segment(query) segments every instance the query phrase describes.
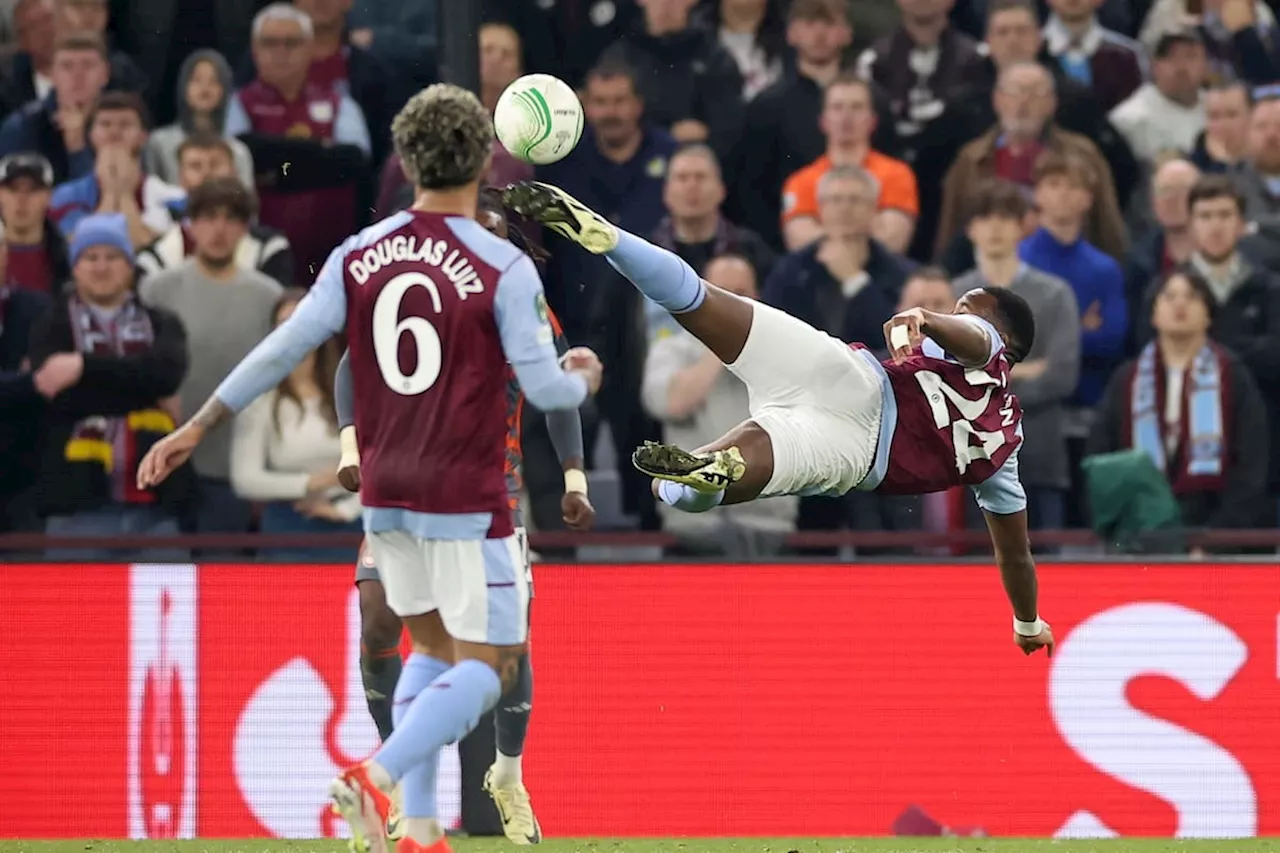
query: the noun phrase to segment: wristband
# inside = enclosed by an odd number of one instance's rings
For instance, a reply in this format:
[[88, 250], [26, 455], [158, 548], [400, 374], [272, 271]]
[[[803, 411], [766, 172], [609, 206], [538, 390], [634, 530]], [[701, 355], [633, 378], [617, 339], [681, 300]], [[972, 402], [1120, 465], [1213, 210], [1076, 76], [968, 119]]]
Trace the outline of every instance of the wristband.
[[1014, 630], [1017, 635], [1024, 637], [1034, 637], [1039, 635], [1048, 625], [1043, 620], [1038, 617], [1033, 621], [1028, 622], [1020, 620], [1015, 615], [1014, 620]]
[[910, 343], [910, 333], [906, 326], [899, 325], [890, 329], [890, 345], [895, 349], [907, 347]]
[[569, 469], [564, 472], [565, 493], [574, 492], [579, 493], [585, 496], [588, 492], [588, 485], [585, 473], [580, 469]]
[[340, 441], [341, 459], [339, 465], [339, 470], [350, 467], [355, 467], [359, 465], [359, 456], [356, 429], [353, 424], [340, 430]]

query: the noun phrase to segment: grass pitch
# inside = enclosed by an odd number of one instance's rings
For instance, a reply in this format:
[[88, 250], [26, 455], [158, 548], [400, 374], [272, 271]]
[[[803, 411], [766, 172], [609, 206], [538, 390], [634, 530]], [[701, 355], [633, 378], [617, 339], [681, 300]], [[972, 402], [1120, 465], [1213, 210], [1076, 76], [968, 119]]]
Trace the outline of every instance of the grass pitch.
[[[874, 839], [551, 839], [536, 847], [537, 853], [1280, 853], [1280, 838], [1195, 841], [1176, 839], [1140, 839], [1063, 841], [1015, 839]], [[0, 841], [0, 853], [347, 853], [346, 844], [338, 840], [288, 841], [265, 839], [166, 842], [81, 840], [67, 841]], [[504, 839], [450, 839], [455, 853], [513, 853], [517, 849]]]

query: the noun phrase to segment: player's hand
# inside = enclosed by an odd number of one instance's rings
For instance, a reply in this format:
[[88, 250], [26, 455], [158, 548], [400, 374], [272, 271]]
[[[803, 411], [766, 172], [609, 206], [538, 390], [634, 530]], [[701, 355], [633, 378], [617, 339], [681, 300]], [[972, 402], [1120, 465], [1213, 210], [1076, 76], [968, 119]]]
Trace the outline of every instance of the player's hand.
[[561, 360], [563, 368], [567, 372], [575, 372], [582, 375], [587, 384], [589, 392], [593, 394], [597, 393], [602, 383], [603, 366], [598, 357], [591, 349], [584, 347], [575, 347], [568, 350]]
[[354, 493], [360, 492], [361, 484], [360, 470], [358, 464], [341, 466], [337, 471], [337, 479], [339, 483], [346, 491]]
[[901, 363], [920, 345], [924, 338], [925, 310], [920, 308], [912, 308], [892, 316], [883, 326], [886, 345], [895, 363]]
[[593, 526], [595, 518], [595, 511], [587, 496], [581, 492], [569, 491], [562, 496], [561, 506], [563, 522], [572, 530], [579, 531], [589, 530]]
[[1032, 655], [1041, 648], [1045, 648], [1049, 657], [1053, 656], [1056, 641], [1049, 626], [1046, 623], [1040, 633], [1032, 638], [1014, 633], [1014, 641], [1022, 650], [1025, 655]]
[[37, 392], [47, 399], [51, 399], [64, 390], [76, 384], [83, 374], [83, 355], [79, 353], [56, 353], [48, 358], [34, 374], [33, 381]]
[[161, 483], [175, 470], [187, 461], [204, 436], [204, 428], [192, 422], [188, 422], [152, 446], [139, 464], [136, 480], [139, 489], [150, 489]]

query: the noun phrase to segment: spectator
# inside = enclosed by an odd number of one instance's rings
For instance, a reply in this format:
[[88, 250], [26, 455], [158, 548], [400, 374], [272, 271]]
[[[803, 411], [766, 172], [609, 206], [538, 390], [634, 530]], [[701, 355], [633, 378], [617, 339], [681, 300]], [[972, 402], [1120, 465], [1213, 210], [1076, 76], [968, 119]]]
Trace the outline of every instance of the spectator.
[[949, 277], [927, 267], [912, 274], [904, 286], [897, 310], [901, 312], [917, 307], [944, 314], [953, 312], [956, 301]]
[[1089, 239], [1113, 257], [1123, 257], [1125, 249], [1125, 230], [1108, 167], [1095, 146], [1088, 139], [1057, 127], [1051, 121], [1055, 106], [1052, 75], [1036, 63], [1020, 63], [1005, 67], [993, 99], [999, 123], [982, 136], [966, 145], [948, 171], [943, 190], [943, 201], [935, 253], [940, 256], [949, 250], [951, 241], [960, 236], [969, 217], [970, 200], [984, 179], [995, 177], [1011, 181], [1031, 191], [1037, 159], [1046, 151], [1070, 155], [1084, 163], [1090, 172], [1099, 176], [1093, 206], [1087, 211], [1086, 230]]
[[[1254, 233], [1247, 242], [1249, 255], [1260, 265], [1269, 268], [1280, 268], [1280, 93], [1267, 95], [1256, 102], [1250, 117], [1246, 161], [1240, 166], [1235, 176], [1237, 186], [1244, 192], [1247, 213]], [[1279, 448], [1275, 456], [1280, 459]]]
[[[149, 447], [175, 427], [171, 400], [185, 375], [187, 363], [185, 333], [180, 321], [167, 311], [143, 307], [132, 292], [133, 248], [125, 215], [118, 213], [87, 215], [78, 226], [70, 247], [74, 290], [67, 301], [56, 305], [31, 334], [31, 363], [37, 370], [54, 359], [70, 362], [74, 381], [51, 401], [45, 418], [34, 498], [49, 536], [177, 535], [177, 519], [188, 498], [191, 482], [185, 467], [153, 492], [136, 489], [136, 467]], [[130, 560], [140, 556], [135, 550], [49, 550], [49, 559]], [[146, 551], [151, 559], [181, 561], [189, 556], [182, 551], [166, 549]]]
[[1261, 0], [1211, 0], [1199, 3], [1193, 14], [1187, 0], [1155, 0], [1140, 32], [1141, 43], [1153, 46], [1163, 35], [1183, 29], [1189, 20], [1197, 23], [1211, 60], [1211, 76], [1216, 82], [1223, 83], [1235, 79], [1243, 79], [1252, 83], [1269, 82], [1277, 78], [1276, 19], [1271, 9]]
[[70, 273], [65, 240], [48, 217], [50, 207], [53, 171], [47, 160], [37, 154], [16, 154], [0, 159], [0, 219], [4, 224], [4, 242], [7, 255], [7, 284], [18, 289], [54, 294], [57, 286], [68, 280]]
[[55, 397], [78, 379], [78, 368], [74, 356], [60, 356], [47, 360], [35, 374], [25, 370], [32, 326], [49, 311], [50, 298], [42, 293], [0, 286], [0, 533], [38, 530], [39, 526], [27, 494], [37, 474], [36, 456], [43, 409], [42, 401]]
[[[747, 387], [718, 358], [686, 330], [678, 329], [651, 344], [644, 367], [643, 398], [646, 410], [663, 424], [664, 441], [686, 447], [706, 446], [750, 417]], [[715, 513], [687, 514], [662, 503], [658, 504], [665, 531], [679, 538], [681, 552], [700, 555], [714, 554], [733, 560], [747, 560], [776, 555], [781, 549], [784, 536], [795, 529], [797, 498], [785, 497], [780, 500], [760, 501], [722, 508]], [[733, 255], [720, 255], [707, 264], [702, 274], [714, 285], [751, 300], [758, 297], [754, 267], [747, 259]]]
[[52, 0], [21, 0], [14, 7], [14, 18], [18, 39], [18, 50], [0, 64], [0, 105], [6, 114], [13, 112], [29, 102], [46, 99], [53, 90], [52, 71], [54, 48], [58, 37]]
[[638, 0], [580, 0], [576, 2], [530, 3], [525, 0], [484, 0], [482, 7], [490, 19], [507, 21], [521, 34], [526, 46], [526, 62], [532, 70], [555, 74], [580, 89], [587, 73], [599, 63], [605, 50], [636, 26], [642, 18]]
[[1187, 32], [1163, 35], [1155, 48], [1151, 68], [1153, 82], [1145, 83], [1110, 113], [1111, 122], [1126, 138], [1135, 154], [1150, 168], [1162, 154], [1175, 153], [1185, 156], [1190, 153], [1205, 128], [1205, 106], [1200, 92], [1205, 82], [1206, 65], [1204, 46], [1197, 33]]
[[669, 130], [673, 137], [683, 143], [700, 142], [709, 144], [722, 158], [729, 155], [742, 129], [744, 110], [742, 97], [743, 81], [733, 57], [720, 45], [713, 34], [690, 25], [690, 13], [695, 0], [646, 0], [642, 5], [643, 23], [605, 51], [601, 61], [624, 63], [634, 70], [638, 95], [644, 100], [647, 121]]
[[[284, 291], [278, 283], [260, 273], [237, 266], [236, 254], [255, 212], [252, 193], [232, 177], [214, 178], [193, 188], [188, 206], [188, 232], [194, 245], [192, 256], [179, 266], [147, 277], [139, 288], [143, 304], [170, 312], [181, 320], [187, 331], [190, 366], [179, 393], [182, 418], [190, 418], [226, 375], [270, 332], [274, 305]], [[187, 524], [195, 533], [246, 532], [250, 519], [250, 507], [236, 497], [231, 487], [231, 429], [219, 429], [209, 436], [191, 459], [198, 479], [198, 499]]]
[[1239, 80], [1210, 87], [1203, 95], [1206, 120], [1205, 129], [1198, 138], [1190, 155], [1190, 161], [1205, 173], [1234, 172], [1247, 157], [1251, 102], [1251, 93], [1246, 85]]
[[1071, 478], [1066, 447], [1064, 403], [1076, 387], [1080, 365], [1081, 333], [1079, 311], [1073, 290], [1065, 281], [1031, 267], [1018, 257], [1019, 242], [1030, 205], [1017, 187], [1006, 182], [993, 181], [981, 187], [967, 231], [975, 249], [976, 268], [953, 282], [954, 299], [978, 287], [1010, 288], [1029, 303], [1034, 317], [1036, 332], [1034, 344], [1026, 359], [1012, 368], [1012, 386], [1022, 407], [1024, 442], [1018, 453], [1019, 474], [1028, 496], [1029, 523], [1033, 529], [1062, 529], [1065, 525], [1065, 501]]
[[[336, 339], [311, 352], [273, 392], [258, 399], [236, 419], [231, 450], [231, 479], [237, 495], [243, 500], [263, 503], [261, 530], [265, 533], [303, 533], [360, 532], [360, 496], [347, 493], [340, 485], [335, 471], [341, 454], [334, 402], [334, 376], [341, 352]], [[343, 559], [345, 549], [313, 548], [271, 549], [275, 559], [317, 561]], [[280, 297], [273, 315], [276, 325], [289, 318], [306, 292], [294, 287]]]
[[1044, 35], [1050, 52], [1070, 78], [1092, 89], [1105, 109], [1111, 111], [1137, 90], [1146, 77], [1144, 50], [1137, 42], [1103, 27], [1095, 16], [1101, 0], [1047, 0], [1052, 13], [1044, 29]]
[[348, 16], [349, 38], [351, 44], [369, 52], [387, 67], [403, 75], [410, 89], [422, 88], [440, 79], [437, 61], [436, 0], [400, 0], [390, 3], [385, 0], [354, 0]]
[[793, 0], [788, 13], [786, 40], [795, 53], [794, 67], [788, 69], [777, 83], [760, 93], [747, 107], [745, 128], [730, 173], [734, 175], [730, 208], [736, 211], [738, 220], [761, 235], [772, 247], [783, 247], [780, 223], [782, 188], [787, 177], [823, 154], [827, 144], [819, 126], [824, 90], [840, 73], [843, 53], [853, 39], [845, 0]]
[[762, 91], [777, 82], [783, 75], [786, 42], [782, 0], [718, 0], [695, 11], [698, 25], [717, 34], [720, 43], [735, 61], [743, 81], [742, 97], [744, 101], [749, 101]]
[[[614, 367], [596, 399], [601, 418], [608, 422], [617, 454], [619, 480], [622, 484], [624, 512], [639, 516], [643, 525], [656, 527], [657, 521], [648, 479], [638, 474], [629, 463], [630, 450], [657, 435], [658, 427], [640, 407], [644, 344], [644, 310], [639, 293], [622, 281], [602, 257], [570, 247], [556, 237], [546, 243], [553, 257], [545, 280], [559, 286], [550, 288], [548, 296], [570, 343], [585, 342]], [[623, 65], [603, 63], [588, 75], [584, 103], [588, 127], [581, 142], [564, 161], [537, 170], [539, 177], [561, 187], [626, 230], [641, 234], [652, 234], [666, 212], [663, 206], [664, 178], [676, 144], [666, 131], [640, 122], [644, 109], [629, 68]]]
[[[498, 98], [508, 85], [524, 73], [521, 55], [521, 38], [514, 28], [505, 22], [490, 22], [482, 25], [479, 32], [480, 48], [480, 98], [490, 113], [495, 109]], [[384, 217], [409, 207], [413, 201], [413, 186], [406, 178], [399, 156], [392, 152], [381, 169], [378, 186], [375, 210], [377, 216]], [[533, 178], [533, 168], [528, 164], [515, 158], [495, 139], [493, 145], [493, 158], [486, 179], [486, 184], [499, 187]]]
[[911, 267], [905, 259], [887, 250], [871, 236], [879, 188], [873, 176], [856, 166], [833, 167], [818, 184], [819, 217], [825, 234], [817, 243], [784, 257], [776, 264], [764, 287], [762, 300], [846, 342], [861, 342], [880, 350], [883, 323], [892, 316]]
[[107, 58], [110, 69], [109, 80], [106, 88], [110, 90], [133, 92], [143, 96], [147, 91], [148, 80], [131, 57], [126, 53], [112, 48], [108, 28], [110, 13], [107, 0], [53, 0], [56, 33], [60, 36], [84, 33], [92, 34], [102, 38], [107, 50]]
[[[232, 92], [232, 76], [230, 66], [220, 54], [211, 49], [193, 52], [182, 65], [177, 88], [177, 122], [157, 129], [151, 133], [146, 151], [151, 173], [170, 184], [182, 184], [179, 165], [179, 147], [194, 133], [224, 133], [227, 110]], [[237, 175], [246, 186], [254, 186], [254, 162], [248, 149], [240, 140], [230, 139], [228, 143], [233, 156]]]
[[1084, 236], [1086, 216], [1093, 205], [1099, 178], [1086, 161], [1073, 155], [1046, 151], [1036, 166], [1035, 202], [1041, 227], [1019, 245], [1019, 258], [1030, 266], [1065, 280], [1074, 292], [1081, 317], [1080, 375], [1078, 383], [1069, 401], [1069, 405], [1089, 407], [1097, 403], [1109, 375], [1119, 362], [1128, 331], [1128, 315], [1123, 274], [1116, 260], [1091, 244]]
[[242, 138], [251, 151], [257, 173], [262, 223], [284, 232], [294, 250], [297, 262], [295, 282], [308, 286], [332, 249], [357, 228], [357, 187], [368, 175], [371, 147], [369, 131], [359, 105], [341, 88], [321, 86], [308, 80], [313, 34], [310, 17], [292, 6], [279, 2], [268, 5], [253, 19], [253, 56], [259, 77], [233, 95], [228, 111], [225, 130], [226, 136]]
[[[1194, 247], [1190, 225], [1189, 196], [1201, 173], [1192, 163], [1182, 159], [1173, 159], [1165, 162], [1157, 169], [1152, 179], [1152, 191], [1155, 225], [1137, 239], [1126, 262], [1126, 298], [1130, 317], [1141, 318], [1147, 315], [1147, 291], [1155, 282], [1189, 260]], [[1130, 329], [1128, 352], [1136, 353], [1142, 334], [1142, 322], [1133, 322]]]
[[[676, 253], [695, 270], [704, 269], [715, 256], [732, 255], [744, 258], [752, 265], [755, 282], [767, 276], [776, 258], [771, 250], [755, 232], [733, 225], [720, 211], [726, 192], [719, 164], [714, 153], [708, 146], [695, 144], [678, 150], [669, 160], [663, 200], [667, 213], [652, 236], [653, 242]], [[677, 325], [673, 317], [651, 300], [644, 300], [649, 339], [659, 330]]]
[[[197, 133], [186, 138], [177, 150], [178, 172], [181, 188], [189, 195], [209, 180], [233, 180], [245, 186], [239, 179], [233, 157], [232, 141], [213, 134]], [[293, 280], [295, 265], [292, 250], [286, 237], [278, 231], [251, 220], [247, 231], [241, 238], [235, 252], [235, 258], [238, 269], [259, 271], [284, 286], [289, 286]], [[189, 220], [185, 219], [172, 227], [138, 255], [137, 265], [141, 276], [145, 277], [180, 265], [194, 252], [196, 245], [191, 233]]]
[[181, 201], [185, 194], [179, 189], [143, 171], [141, 156], [147, 141], [148, 120], [145, 106], [138, 94], [126, 92], [107, 92], [102, 95], [88, 118], [89, 139], [96, 156], [92, 173], [59, 186], [53, 191], [51, 216], [64, 236], [69, 238], [83, 218], [94, 212], [123, 214], [135, 249], [148, 245], [173, 225], [172, 205]]
[[1190, 527], [1223, 528], [1259, 526], [1271, 522], [1266, 500], [1269, 445], [1267, 431], [1256, 428], [1267, 416], [1258, 388], [1250, 372], [1232, 352], [1209, 335], [1218, 303], [1207, 282], [1191, 269], [1180, 268], [1162, 278], [1155, 292], [1150, 317], [1157, 334], [1135, 360], [1118, 369], [1109, 380], [1088, 445], [1089, 455], [1132, 449], [1144, 451], [1167, 479], [1181, 510], [1183, 524]]
[[1049, 52], [1040, 29], [1034, 0], [993, 0], [987, 7], [986, 45], [988, 57], [985, 77], [977, 87], [972, 101], [976, 135], [995, 124], [998, 118], [993, 110], [993, 95], [1000, 72], [1016, 63], [1037, 62], [1053, 76], [1057, 105], [1052, 119], [1057, 126], [1088, 138], [1096, 145], [1111, 169], [1119, 199], [1128, 199], [1141, 180], [1138, 165], [1128, 144], [1112, 125], [1090, 88], [1068, 77], [1058, 62]]
[[872, 235], [890, 251], [903, 254], [910, 245], [919, 208], [919, 202], [915, 175], [908, 165], [872, 149], [871, 140], [877, 121], [870, 84], [850, 74], [837, 78], [825, 90], [820, 126], [827, 139], [827, 153], [789, 177], [783, 188], [783, 240], [790, 251], [798, 250], [820, 238], [822, 233], [817, 218], [817, 186], [823, 175], [834, 166], [851, 165], [862, 168], [875, 178], [880, 188], [878, 207], [872, 227]]
[[87, 137], [89, 112], [108, 81], [109, 69], [105, 44], [98, 35], [72, 35], [60, 37], [55, 47], [51, 72], [52, 92], [42, 100], [30, 102], [7, 118], [0, 127], [0, 155], [34, 151], [46, 157], [53, 166], [56, 184], [82, 176], [93, 171], [94, 156]]
[[889, 97], [897, 135], [905, 140], [915, 137], [943, 116], [949, 103], [962, 99], [965, 88], [980, 77], [982, 62], [976, 42], [951, 26], [948, 16], [955, 0], [896, 0], [902, 15], [902, 24], [896, 31], [882, 38], [860, 56], [857, 63], [858, 74], [885, 89]]

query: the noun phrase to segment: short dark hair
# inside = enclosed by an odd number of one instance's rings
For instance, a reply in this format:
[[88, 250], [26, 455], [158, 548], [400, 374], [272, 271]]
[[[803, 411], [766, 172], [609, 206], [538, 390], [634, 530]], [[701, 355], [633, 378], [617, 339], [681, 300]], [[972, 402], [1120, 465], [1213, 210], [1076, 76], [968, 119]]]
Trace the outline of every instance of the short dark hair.
[[1188, 198], [1188, 210], [1193, 210], [1197, 202], [1227, 198], [1234, 202], [1241, 217], [1245, 216], [1247, 208], [1247, 200], [1237, 183], [1230, 176], [1218, 174], [1211, 174], [1200, 177], [1190, 191]]
[[190, 150], [219, 150], [223, 152], [234, 161], [234, 152], [227, 140], [219, 134], [209, 131], [197, 131], [184, 138], [177, 148], [177, 157], [179, 164], [186, 152]]
[[1211, 324], [1217, 312], [1218, 303], [1211, 286], [1206, 279], [1195, 267], [1184, 263], [1167, 272], [1153, 283], [1148, 289], [1146, 295], [1148, 303], [1148, 317], [1154, 314], [1156, 300], [1174, 279], [1181, 278], [1186, 279], [1194, 293], [1204, 304]]
[[792, 0], [787, 18], [787, 22], [802, 21], [810, 22], [819, 21], [831, 24], [849, 23], [846, 0]]
[[54, 53], [63, 52], [77, 52], [84, 51], [97, 53], [102, 60], [109, 63], [110, 55], [104, 38], [101, 34], [90, 31], [81, 31], [64, 34], [55, 40]]
[[996, 14], [1009, 11], [1024, 11], [1034, 19], [1039, 20], [1037, 8], [1032, 0], [992, 0], [987, 4], [986, 15], [986, 21], [988, 25]]
[[971, 219], [998, 217], [1022, 221], [1031, 210], [1031, 205], [1024, 192], [1020, 187], [1010, 181], [997, 178], [991, 178], [981, 182], [974, 193], [971, 211]]
[[131, 111], [136, 114], [142, 127], [146, 129], [150, 129], [150, 118], [148, 110], [140, 95], [134, 92], [120, 91], [106, 91], [99, 96], [87, 120], [86, 126], [91, 129], [100, 113], [110, 111]]
[[1161, 35], [1154, 46], [1152, 53], [1154, 59], [1165, 59], [1173, 52], [1174, 48], [1180, 45], [1197, 46], [1204, 47], [1204, 42], [1197, 30], [1188, 28], [1167, 32]]
[[1025, 360], [1034, 344], [1036, 329], [1034, 315], [1028, 302], [1021, 296], [1006, 288], [988, 286], [981, 288], [983, 292], [991, 296], [995, 302], [997, 324], [1003, 327], [1006, 337], [1006, 352], [1012, 362], [1017, 363]]
[[846, 69], [838, 74], [827, 86], [824, 91], [824, 103], [825, 101], [825, 93], [829, 92], [838, 87], [860, 87], [865, 91], [874, 108], [875, 94], [872, 83], [859, 75], [855, 69]]
[[917, 280], [928, 281], [939, 281], [944, 282], [950, 285], [952, 277], [946, 269], [938, 265], [928, 265], [911, 270], [906, 279], [908, 282]]
[[187, 216], [192, 220], [214, 215], [223, 210], [231, 218], [247, 223], [252, 221], [257, 211], [257, 203], [253, 193], [235, 178], [212, 178], [195, 187], [189, 194], [186, 208]]
[[1094, 167], [1079, 155], [1072, 152], [1052, 150], [1044, 151], [1037, 159], [1034, 168], [1033, 180], [1037, 184], [1050, 177], [1065, 177], [1077, 183], [1092, 193], [1096, 193], [1099, 183], [1099, 176]]
[[636, 73], [631, 65], [620, 59], [604, 59], [587, 72], [586, 79], [587, 84], [594, 80], [608, 80], [620, 78], [627, 78], [633, 92], [637, 97], [641, 97]]

